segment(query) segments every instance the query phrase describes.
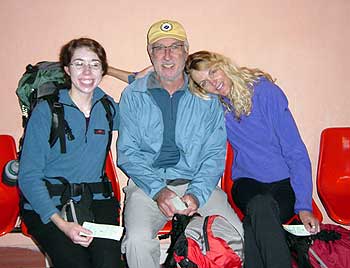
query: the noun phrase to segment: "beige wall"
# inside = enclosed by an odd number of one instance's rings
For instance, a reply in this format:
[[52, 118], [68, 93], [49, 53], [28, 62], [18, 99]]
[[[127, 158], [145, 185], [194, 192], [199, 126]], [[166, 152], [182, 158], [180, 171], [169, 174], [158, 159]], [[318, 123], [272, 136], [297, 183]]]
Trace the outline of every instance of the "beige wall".
[[[320, 0], [267, 0], [263, 1], [233, 0], [203, 1], [189, 0], [154, 0], [146, 1], [96, 0], [55, 1], [41, 0], [1, 0], [0, 7], [1, 42], [0, 63], [2, 88], [0, 102], [0, 133], [7, 133], [13, 135], [17, 141], [22, 133], [20, 112], [15, 92], [17, 83], [27, 64], [45, 60], [56, 60], [60, 46], [70, 39], [82, 36], [87, 36], [97, 39], [107, 49], [110, 64], [122, 68], [137, 70], [149, 64], [145, 48], [145, 35], [150, 23], [163, 18], [171, 18], [181, 21], [187, 30], [192, 52], [201, 49], [207, 49], [223, 53], [232, 58], [240, 65], [263, 68], [274, 76], [289, 98], [290, 106], [310, 154], [315, 178], [318, 155], [319, 137], [322, 129], [332, 126], [349, 126], [350, 96], [347, 65], [350, 60], [349, 52], [350, 42], [349, 22], [350, 4], [349, 0], [336, 0], [332, 1]], [[102, 87], [118, 100], [125, 85], [110, 78], [105, 77]]]

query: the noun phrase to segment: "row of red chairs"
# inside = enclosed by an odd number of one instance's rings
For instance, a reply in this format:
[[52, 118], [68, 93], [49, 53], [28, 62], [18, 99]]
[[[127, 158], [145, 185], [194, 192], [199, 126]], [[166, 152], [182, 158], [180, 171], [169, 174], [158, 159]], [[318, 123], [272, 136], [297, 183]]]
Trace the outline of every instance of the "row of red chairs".
[[[333, 128], [326, 128], [321, 132], [318, 163], [316, 183], [318, 195], [330, 219], [339, 224], [346, 225], [350, 225], [350, 180], [350, 127], [337, 127]], [[231, 170], [233, 158], [233, 152], [232, 147], [228, 143], [225, 170], [221, 182], [221, 187], [228, 195], [228, 201], [241, 219], [244, 215], [235, 204], [230, 193], [233, 185], [231, 177]], [[316, 204], [312, 199], [313, 212], [321, 223], [323, 219], [322, 213]], [[289, 222], [296, 218], [296, 214]]]
[[[346, 225], [350, 224], [350, 210], [348, 209], [350, 204], [350, 128], [328, 128], [321, 133], [320, 149], [317, 176], [317, 188], [320, 199], [329, 217], [337, 223]], [[17, 187], [9, 186], [0, 181], [0, 236], [12, 231], [16, 224], [19, 212], [19, 192]], [[225, 171], [221, 180], [221, 187], [227, 194], [229, 202], [238, 215], [241, 220], [244, 215], [235, 204], [230, 194], [233, 184], [231, 177], [231, 170], [234, 152], [228, 142], [227, 149], [226, 162]], [[6, 135], [0, 135], [0, 171], [2, 171], [7, 162], [11, 160], [16, 159], [17, 155], [15, 142], [12, 136]], [[106, 173], [111, 180], [116, 199], [120, 202], [121, 196], [120, 187], [116, 171], [111, 152], [110, 152], [106, 160]], [[322, 222], [323, 219], [321, 211], [313, 200], [313, 211], [316, 217]], [[171, 229], [171, 222], [169, 221], [158, 234], [167, 234]], [[22, 225], [22, 229], [26, 235], [26, 227]]]

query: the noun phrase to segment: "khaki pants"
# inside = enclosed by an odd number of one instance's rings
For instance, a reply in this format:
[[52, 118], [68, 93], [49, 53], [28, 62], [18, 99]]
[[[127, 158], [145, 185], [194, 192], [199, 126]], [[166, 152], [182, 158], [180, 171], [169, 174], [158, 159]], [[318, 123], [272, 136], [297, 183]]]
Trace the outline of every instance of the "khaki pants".
[[[127, 261], [129, 268], [159, 268], [160, 256], [160, 244], [157, 236], [158, 232], [164, 225], [168, 219], [162, 214], [158, 208], [157, 203], [150, 198], [129, 179], [128, 185], [124, 189], [125, 194], [124, 219], [126, 233], [122, 242], [122, 252], [126, 254]], [[218, 187], [216, 187], [207, 202], [203, 207], [199, 208], [198, 212], [204, 217], [210, 215], [220, 215], [226, 218], [237, 230], [243, 238], [243, 230], [242, 225], [239, 219], [228, 203], [226, 194]], [[174, 186], [167, 186], [179, 196], [183, 196], [187, 188], [188, 184]]]

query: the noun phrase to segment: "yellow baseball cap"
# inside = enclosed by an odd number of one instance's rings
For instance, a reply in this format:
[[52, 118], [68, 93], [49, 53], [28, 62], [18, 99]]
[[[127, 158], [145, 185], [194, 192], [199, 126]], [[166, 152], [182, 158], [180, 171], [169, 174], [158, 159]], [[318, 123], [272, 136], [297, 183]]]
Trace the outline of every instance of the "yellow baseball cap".
[[182, 25], [178, 22], [170, 20], [162, 20], [153, 24], [150, 28], [148, 32], [147, 37], [148, 44], [152, 44], [164, 38], [173, 38], [182, 41], [188, 40], [187, 39], [186, 33]]

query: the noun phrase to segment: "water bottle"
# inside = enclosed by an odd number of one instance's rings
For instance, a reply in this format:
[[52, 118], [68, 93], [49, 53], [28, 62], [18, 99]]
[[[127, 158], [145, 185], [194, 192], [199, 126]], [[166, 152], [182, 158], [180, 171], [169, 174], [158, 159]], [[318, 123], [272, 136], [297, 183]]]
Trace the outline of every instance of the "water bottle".
[[10, 160], [5, 166], [3, 170], [2, 179], [3, 183], [9, 186], [16, 186], [17, 184], [17, 180], [19, 167], [19, 163], [18, 160]]

